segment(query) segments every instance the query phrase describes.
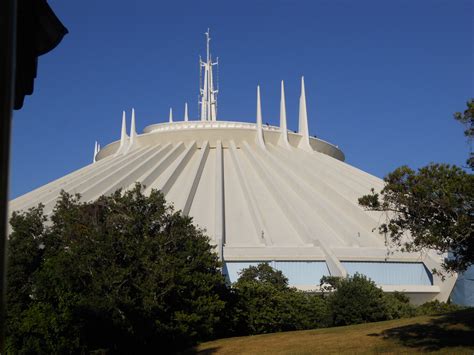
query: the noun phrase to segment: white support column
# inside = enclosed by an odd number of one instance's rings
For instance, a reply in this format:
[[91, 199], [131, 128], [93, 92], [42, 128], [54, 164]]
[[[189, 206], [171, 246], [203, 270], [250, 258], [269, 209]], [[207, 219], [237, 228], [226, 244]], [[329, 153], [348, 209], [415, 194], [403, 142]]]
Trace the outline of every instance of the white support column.
[[173, 121], [173, 115], [172, 108], [170, 108], [169, 113], [169, 123], [172, 123]]
[[98, 152], [98, 145], [97, 141], [95, 141], [94, 152], [93, 159], [93, 163], [97, 162], [96, 161], [96, 156]]
[[256, 139], [257, 143], [261, 148], [265, 149], [265, 144], [263, 136], [262, 119], [261, 102], [260, 91], [260, 87], [258, 84], [257, 89], [257, 111], [256, 116], [257, 130], [257, 134]]
[[288, 135], [286, 109], [285, 95], [284, 86], [284, 82], [282, 79], [281, 84], [281, 90], [280, 111], [280, 131], [281, 133], [279, 141], [280, 145], [281, 145], [286, 148], [290, 148], [290, 145], [288, 139]]
[[299, 148], [309, 151], [313, 151], [309, 141], [309, 134], [308, 121], [306, 101], [305, 93], [304, 76], [301, 79], [301, 92], [299, 104], [299, 123], [298, 132], [302, 137], [299, 143]]
[[188, 115], [188, 105], [186, 101], [185, 106], [184, 117], [184, 121], [188, 122], [187, 121], [189, 120]]
[[121, 136], [120, 147], [119, 149], [124, 147], [126, 143], [126, 140], [128, 137], [126, 130], [126, 114], [124, 110], [123, 112], [122, 119]]
[[135, 112], [133, 107], [132, 110], [131, 118], [130, 133], [130, 137], [128, 146], [124, 149], [124, 153], [122, 154], [126, 154], [138, 145], [137, 142], [136, 124], [135, 119]]
[[137, 137], [136, 129], [135, 112], [133, 107], [132, 110], [131, 122], [130, 135], [130, 146], [132, 146], [136, 141], [136, 135]]
[[216, 146], [216, 166], [215, 199], [215, 239], [217, 246], [217, 253], [220, 261], [223, 261], [223, 247], [225, 243], [225, 217], [224, 182], [223, 159], [222, 149], [222, 145], [221, 141], [217, 141]]
[[124, 153], [125, 150], [127, 149], [128, 137], [126, 130], [126, 115], [125, 111], [123, 111], [122, 116], [121, 134], [120, 139], [120, 144], [118, 149], [115, 154], [115, 156], [117, 156]]

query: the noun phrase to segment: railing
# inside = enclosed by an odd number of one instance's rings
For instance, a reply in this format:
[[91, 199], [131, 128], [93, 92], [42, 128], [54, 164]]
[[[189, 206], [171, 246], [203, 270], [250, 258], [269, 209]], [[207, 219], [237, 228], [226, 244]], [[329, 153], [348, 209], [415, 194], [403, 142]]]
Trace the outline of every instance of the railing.
[[[191, 129], [219, 129], [232, 128], [254, 130], [256, 129], [256, 123], [243, 122], [221, 121], [180, 121], [178, 122], [170, 122], [155, 124], [148, 126], [144, 129], [144, 133], [171, 131]], [[262, 127], [264, 130], [273, 131], [280, 131], [279, 127], [264, 124]]]

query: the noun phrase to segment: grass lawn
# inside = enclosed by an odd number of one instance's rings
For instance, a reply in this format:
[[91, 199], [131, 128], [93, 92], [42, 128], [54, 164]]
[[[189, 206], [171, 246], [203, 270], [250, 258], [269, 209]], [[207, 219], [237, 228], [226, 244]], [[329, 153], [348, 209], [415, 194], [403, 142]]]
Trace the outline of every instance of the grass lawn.
[[390, 354], [432, 352], [443, 354], [474, 354], [474, 308], [462, 311], [438, 316], [422, 316], [411, 318], [349, 326], [312, 330], [277, 333], [253, 336], [222, 339], [201, 344], [188, 353], [192, 354], [315, 354], [340, 353], [349, 354], [372, 353], [381, 353]]

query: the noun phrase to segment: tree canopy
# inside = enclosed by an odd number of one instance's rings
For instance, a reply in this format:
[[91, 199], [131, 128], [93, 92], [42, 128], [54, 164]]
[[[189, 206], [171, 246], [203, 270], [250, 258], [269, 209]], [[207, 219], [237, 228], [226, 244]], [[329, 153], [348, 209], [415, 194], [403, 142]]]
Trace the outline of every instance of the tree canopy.
[[389, 236], [396, 246], [405, 251], [420, 251], [426, 249], [433, 249], [443, 252], [449, 252], [450, 256], [443, 264], [444, 269], [448, 271], [462, 271], [474, 263], [474, 175], [468, 173], [458, 167], [444, 164], [431, 164], [416, 171], [406, 166], [401, 167], [390, 173], [384, 178], [385, 184], [384, 188], [377, 194], [373, 189], [371, 194], [359, 198], [359, 204], [368, 209], [387, 212], [387, 222], [379, 225], [379, 231]]
[[468, 141], [470, 148], [469, 156], [467, 161], [467, 165], [474, 171], [474, 153], [472, 150], [472, 140], [474, 137], [474, 99], [471, 99], [466, 102], [467, 107], [464, 112], [456, 112], [453, 117], [460, 122], [465, 125], [466, 129], [463, 134], [468, 138]]
[[284, 289], [288, 288], [288, 280], [284, 274], [280, 271], [273, 268], [267, 263], [261, 263], [256, 266], [250, 266], [244, 269], [240, 272], [238, 282], [237, 280], [237, 285], [240, 285], [244, 283], [252, 282], [270, 285], [279, 289]]
[[[384, 178], [385, 184], [384, 188], [377, 194], [372, 188], [371, 193], [359, 198], [359, 204], [367, 209], [386, 212], [387, 222], [379, 225], [379, 231], [389, 236], [396, 246], [407, 251], [419, 251], [425, 249], [434, 249], [440, 252], [449, 253], [449, 257], [444, 260], [443, 267], [445, 271], [464, 271], [474, 263], [474, 175], [468, 173], [461, 168], [446, 164], [438, 164], [432, 163], [415, 171], [406, 166], [402, 166], [390, 173]], [[468, 127], [464, 133], [471, 143], [474, 136], [474, 102], [471, 98], [467, 103], [467, 109], [463, 112], [456, 112], [453, 117]], [[467, 162], [470, 168], [474, 170], [474, 156], [471, 149], [469, 158]]]
[[44, 215], [42, 205], [25, 212], [13, 213], [11, 220], [13, 231], [10, 238], [9, 258], [8, 317], [7, 321], [8, 351], [14, 353], [79, 353], [102, 349], [116, 353], [138, 353], [182, 349], [200, 340], [211, 338], [219, 326], [228, 291], [217, 257], [203, 232], [192, 225], [191, 219], [173, 211], [159, 191], [152, 191], [148, 197], [142, 194], [141, 185], [127, 192], [119, 191], [108, 197], [101, 197], [95, 202], [81, 203], [78, 196], [62, 193], [50, 218]]

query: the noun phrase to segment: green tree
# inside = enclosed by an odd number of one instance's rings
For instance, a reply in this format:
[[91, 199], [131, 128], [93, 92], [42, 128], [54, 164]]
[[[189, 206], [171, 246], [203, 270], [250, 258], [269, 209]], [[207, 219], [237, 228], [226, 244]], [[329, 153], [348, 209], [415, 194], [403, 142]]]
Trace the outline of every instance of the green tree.
[[329, 306], [332, 316], [334, 325], [338, 326], [379, 321], [391, 318], [390, 311], [385, 298], [383, 291], [375, 285], [375, 283], [364, 276], [357, 273], [346, 278], [341, 278], [337, 284], [336, 290], [328, 296]]
[[384, 188], [377, 194], [372, 188], [372, 193], [359, 198], [359, 204], [370, 210], [387, 212], [387, 222], [379, 225], [379, 231], [389, 236], [396, 246], [405, 251], [419, 251], [425, 249], [433, 249], [443, 252], [449, 252], [451, 257], [442, 264], [446, 271], [462, 271], [474, 263], [474, 176], [457, 167], [444, 164], [431, 164], [416, 171], [404, 166], [396, 169], [384, 178], [385, 184]]
[[173, 211], [159, 191], [152, 191], [148, 197], [142, 194], [141, 185], [127, 192], [119, 192], [90, 203], [80, 203], [79, 197], [62, 193], [48, 224], [41, 206], [25, 212], [14, 213], [11, 220], [13, 231], [10, 238], [8, 305], [8, 351], [12, 353], [80, 353], [101, 349], [119, 353], [141, 353], [153, 351], [173, 351], [212, 337], [219, 326], [229, 291], [220, 272], [218, 259], [203, 232], [193, 226], [191, 219]]
[[273, 268], [267, 263], [261, 263], [256, 266], [250, 266], [244, 269], [240, 272], [238, 282], [237, 280], [237, 285], [244, 283], [252, 282], [256, 282], [273, 286], [279, 289], [288, 289], [288, 280], [282, 272]]
[[276, 270], [266, 263], [262, 263], [257, 266], [252, 266], [243, 270], [234, 286], [237, 298], [233, 313], [235, 317], [236, 330], [239, 335], [268, 333], [273, 332], [307, 329], [329, 326], [330, 320], [327, 302], [322, 296], [300, 291], [294, 288], [288, 287], [288, 280], [281, 271]]
[[474, 99], [471, 99], [466, 102], [467, 108], [464, 112], [456, 112], [453, 117], [460, 122], [465, 125], [466, 129], [464, 132], [465, 136], [468, 138], [468, 142], [470, 149], [469, 153], [469, 157], [467, 161], [468, 166], [474, 171], [474, 153], [472, 150], [472, 140], [474, 137]]

